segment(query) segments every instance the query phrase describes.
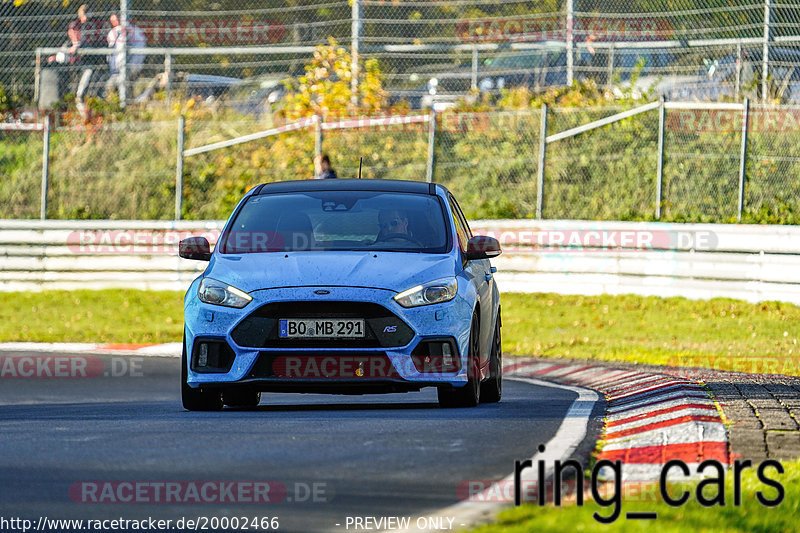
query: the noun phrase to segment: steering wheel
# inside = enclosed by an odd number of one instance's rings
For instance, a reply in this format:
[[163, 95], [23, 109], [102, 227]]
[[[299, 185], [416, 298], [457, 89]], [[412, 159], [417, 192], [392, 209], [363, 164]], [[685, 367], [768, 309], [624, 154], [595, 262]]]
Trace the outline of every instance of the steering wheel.
[[384, 235], [376, 240], [376, 242], [393, 240], [394, 239], [401, 239], [421, 246], [421, 243], [416, 239], [410, 235], [403, 233], [389, 233]]

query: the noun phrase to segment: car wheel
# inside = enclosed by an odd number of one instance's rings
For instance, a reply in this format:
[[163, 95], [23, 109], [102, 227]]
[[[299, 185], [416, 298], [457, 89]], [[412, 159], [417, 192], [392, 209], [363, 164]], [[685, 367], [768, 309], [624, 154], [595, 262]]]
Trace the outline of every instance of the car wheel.
[[501, 332], [501, 326], [500, 315], [498, 315], [494, 336], [492, 343], [490, 358], [490, 378], [481, 384], [480, 400], [484, 403], [495, 403], [500, 401], [502, 394], [502, 355]]
[[256, 407], [259, 403], [261, 398], [261, 392], [245, 389], [231, 389], [223, 392], [222, 397], [223, 403], [227, 406], [231, 407], [248, 408]]
[[480, 332], [478, 315], [474, 314], [472, 319], [468, 352], [468, 368], [467, 372], [468, 378], [467, 384], [459, 388], [451, 387], [442, 387], [438, 389], [438, 399], [441, 407], [450, 408], [473, 407], [477, 406], [480, 400], [481, 387], [480, 384], [479, 354], [480, 346], [479, 336]]
[[184, 335], [182, 360], [181, 365], [181, 390], [182, 404], [184, 408], [190, 411], [213, 411], [222, 409], [223, 405], [220, 391], [215, 389], [205, 390], [201, 388], [193, 388], [188, 385], [188, 368], [185, 337]]

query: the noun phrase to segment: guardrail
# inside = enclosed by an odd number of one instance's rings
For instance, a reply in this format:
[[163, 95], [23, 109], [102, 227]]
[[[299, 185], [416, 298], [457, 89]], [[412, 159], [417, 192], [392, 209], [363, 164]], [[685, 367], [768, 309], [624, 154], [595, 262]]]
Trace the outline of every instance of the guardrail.
[[[573, 294], [634, 294], [696, 298], [729, 297], [751, 301], [778, 300], [800, 304], [800, 226], [774, 226], [572, 221], [501, 220], [472, 222], [473, 233], [493, 235], [500, 240], [505, 253], [493, 262], [498, 268], [497, 280], [502, 292], [555, 292]], [[52, 221], [0, 220], [0, 290], [132, 288], [156, 290], [184, 290], [205, 267], [205, 263], [177, 258], [177, 241], [190, 235], [205, 235], [213, 244], [222, 228], [223, 221]]]

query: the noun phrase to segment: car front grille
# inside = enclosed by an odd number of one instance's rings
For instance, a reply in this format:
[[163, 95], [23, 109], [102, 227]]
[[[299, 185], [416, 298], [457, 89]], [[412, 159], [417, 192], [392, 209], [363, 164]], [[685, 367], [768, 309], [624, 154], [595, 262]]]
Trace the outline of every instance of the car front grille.
[[[383, 306], [374, 303], [338, 301], [314, 302], [304, 301], [300, 302], [280, 302], [265, 304], [253, 312], [236, 327], [232, 333], [232, 338], [239, 346], [254, 348], [392, 348], [406, 346], [414, 338], [414, 331], [402, 320]], [[279, 338], [279, 320], [289, 318], [323, 319], [360, 318], [365, 320], [365, 336], [361, 338], [295, 339]]]

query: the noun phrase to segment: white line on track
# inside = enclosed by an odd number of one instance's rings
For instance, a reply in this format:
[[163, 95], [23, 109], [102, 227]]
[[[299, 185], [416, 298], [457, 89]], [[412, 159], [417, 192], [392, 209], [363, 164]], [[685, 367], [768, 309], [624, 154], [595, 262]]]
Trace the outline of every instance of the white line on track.
[[[530, 458], [535, 466], [540, 459], [545, 461], [547, 478], [552, 474], [552, 466], [555, 461], [569, 459], [586, 436], [586, 432], [592, 412], [600, 396], [595, 391], [580, 387], [560, 384], [516, 375], [506, 377], [507, 380], [514, 380], [538, 386], [556, 388], [572, 391], [578, 395], [567, 411], [561, 424], [552, 439], [545, 444], [545, 451], [541, 453], [537, 452]], [[462, 524], [468, 526], [491, 521], [499, 511], [509, 506], [508, 502], [493, 502], [489, 494], [505, 494], [504, 486], [514, 483], [514, 472], [502, 480], [493, 484], [470, 501], [463, 501], [443, 509], [425, 514], [438, 516], [455, 517], [454, 526], [459, 529]], [[537, 466], [522, 471], [521, 482], [536, 480]], [[429, 529], [418, 529], [413, 527], [405, 531], [409, 533], [419, 533], [439, 530]], [[412, 520], [412, 525], [416, 522]]]

